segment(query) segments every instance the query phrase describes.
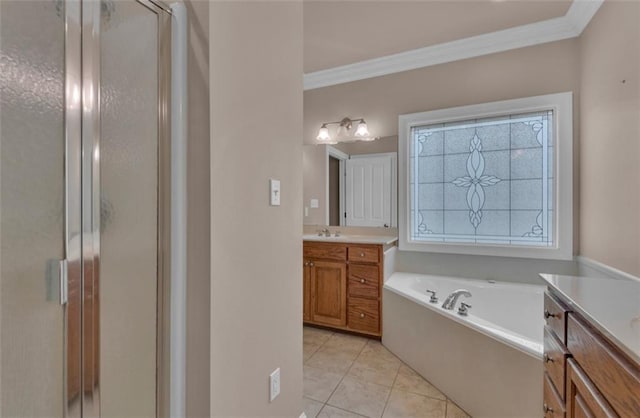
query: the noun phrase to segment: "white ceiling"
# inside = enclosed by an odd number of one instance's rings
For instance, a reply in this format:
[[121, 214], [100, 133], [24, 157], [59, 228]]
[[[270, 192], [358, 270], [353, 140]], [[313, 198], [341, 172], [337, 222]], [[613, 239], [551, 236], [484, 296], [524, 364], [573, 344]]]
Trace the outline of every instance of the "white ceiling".
[[571, 5], [571, 0], [490, 0], [388, 1], [336, 1], [304, 0], [304, 72], [308, 73], [415, 49], [554, 18], [564, 16]]

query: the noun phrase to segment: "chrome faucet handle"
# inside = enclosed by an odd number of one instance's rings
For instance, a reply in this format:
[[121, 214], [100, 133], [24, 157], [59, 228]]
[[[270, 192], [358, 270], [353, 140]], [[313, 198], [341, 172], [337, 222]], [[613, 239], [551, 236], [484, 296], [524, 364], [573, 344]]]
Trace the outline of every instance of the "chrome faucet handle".
[[335, 231], [334, 234], [335, 237], [340, 237], [340, 233], [341, 235], [340, 231]]
[[316, 230], [318, 236], [322, 236], [323, 234], [323, 230]]
[[428, 289], [427, 288], [426, 292], [431, 294], [429, 302], [432, 303], [438, 303], [438, 299], [436, 295], [436, 292]]
[[468, 309], [472, 307], [472, 306], [462, 301], [458, 310], [458, 314], [462, 316], [467, 316], [468, 314]]

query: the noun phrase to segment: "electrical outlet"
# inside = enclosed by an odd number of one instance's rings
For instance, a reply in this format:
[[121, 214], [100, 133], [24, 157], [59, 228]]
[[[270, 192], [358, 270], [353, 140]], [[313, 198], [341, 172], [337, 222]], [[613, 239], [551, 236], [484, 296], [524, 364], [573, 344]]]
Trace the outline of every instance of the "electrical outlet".
[[270, 375], [270, 402], [274, 402], [273, 401], [280, 393], [280, 368], [275, 369]]

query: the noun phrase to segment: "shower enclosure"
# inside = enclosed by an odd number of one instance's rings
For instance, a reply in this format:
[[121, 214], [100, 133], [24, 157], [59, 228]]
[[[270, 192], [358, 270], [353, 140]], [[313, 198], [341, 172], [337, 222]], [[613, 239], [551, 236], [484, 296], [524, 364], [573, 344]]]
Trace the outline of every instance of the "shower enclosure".
[[0, 416], [42, 417], [152, 416], [168, 414], [169, 312], [171, 209], [171, 8], [156, 0], [50, 0], [0, 1]]

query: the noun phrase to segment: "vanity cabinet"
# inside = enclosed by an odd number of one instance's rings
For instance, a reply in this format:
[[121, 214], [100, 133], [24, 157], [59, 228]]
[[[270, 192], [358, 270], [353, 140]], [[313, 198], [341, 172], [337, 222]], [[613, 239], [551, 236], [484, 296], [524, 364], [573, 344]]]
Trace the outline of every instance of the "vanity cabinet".
[[640, 365], [625, 354], [593, 326], [587, 318], [569, 308], [571, 301], [565, 301], [550, 288], [545, 295], [544, 312], [545, 322], [544, 341], [543, 412], [545, 417], [640, 417]]
[[383, 264], [383, 246], [372, 244], [305, 242], [303, 248], [304, 290], [303, 319], [305, 323], [325, 326], [380, 337], [381, 333], [381, 295]]

